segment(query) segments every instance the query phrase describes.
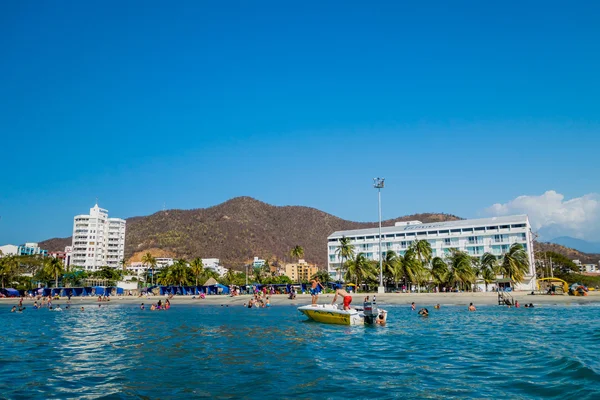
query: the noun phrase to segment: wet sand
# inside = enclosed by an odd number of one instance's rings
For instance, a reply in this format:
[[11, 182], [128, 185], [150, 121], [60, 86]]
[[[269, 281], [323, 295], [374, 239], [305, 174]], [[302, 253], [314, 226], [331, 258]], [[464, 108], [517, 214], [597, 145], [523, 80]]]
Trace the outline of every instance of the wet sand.
[[[371, 298], [376, 295], [378, 304], [382, 306], [386, 304], [394, 304], [403, 305], [415, 302], [417, 306], [431, 306], [436, 304], [447, 305], [467, 305], [472, 302], [476, 305], [498, 305], [497, 293], [493, 292], [481, 293], [388, 293], [384, 294], [368, 293], [353, 294], [353, 304], [361, 304], [367, 294]], [[522, 304], [586, 304], [600, 302], [600, 292], [592, 291], [588, 296], [548, 295], [531, 295], [527, 292], [512, 292], [511, 295]], [[170, 300], [173, 305], [180, 304], [206, 306], [237, 305], [241, 306], [250, 299], [252, 295], [243, 295], [232, 297], [225, 295], [212, 295], [202, 299], [189, 296], [175, 296]], [[165, 300], [167, 296], [145, 296], [141, 297], [133, 296], [113, 296], [109, 302], [103, 302], [99, 303], [95, 297], [73, 297], [71, 301], [72, 306], [91, 305], [101, 304], [108, 306], [122, 304], [139, 304], [144, 303], [148, 305], [156, 302], [160, 299]], [[311, 296], [307, 294], [300, 294], [293, 300], [289, 300], [287, 295], [273, 295], [269, 296], [272, 305], [292, 305], [299, 306], [311, 303]], [[328, 304], [332, 302], [334, 294], [321, 294], [318, 300], [318, 304]], [[19, 298], [0, 299], [0, 305], [18, 305]], [[58, 300], [53, 300], [54, 305], [59, 304], [64, 307], [68, 299], [62, 298]], [[29, 306], [33, 305], [33, 300], [25, 299], [22, 305]]]

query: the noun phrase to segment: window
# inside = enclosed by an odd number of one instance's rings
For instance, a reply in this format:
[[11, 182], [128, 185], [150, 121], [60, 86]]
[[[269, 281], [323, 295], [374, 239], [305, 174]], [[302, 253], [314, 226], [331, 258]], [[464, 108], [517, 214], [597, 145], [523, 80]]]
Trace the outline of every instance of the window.
[[369, 240], [373, 239], [376, 237], [374, 236], [367, 236], [366, 239]]
[[[515, 228], [524, 228], [525, 226], [525, 224], [513, 224], [512, 227]], [[507, 228], [509, 227], [507, 226], [506, 226]], [[503, 226], [502, 228], [504, 228]]]
[[439, 231], [439, 233], [440, 235], [445, 234], [449, 234], [449, 231], [447, 230], [443, 230]]
[[485, 227], [477, 227], [476, 226], [475, 231], [485, 231]]
[[446, 246], [450, 246], [451, 244], [451, 240], [450, 238], [446, 238], [445, 240], [444, 238], [444, 245]]
[[428, 231], [427, 234], [430, 235], [437, 235], [437, 231]]
[[454, 233], [460, 233], [461, 231], [461, 229], [452, 229], [451, 232]]
[[490, 230], [497, 230], [498, 228], [498, 226], [488, 226], [487, 229]]

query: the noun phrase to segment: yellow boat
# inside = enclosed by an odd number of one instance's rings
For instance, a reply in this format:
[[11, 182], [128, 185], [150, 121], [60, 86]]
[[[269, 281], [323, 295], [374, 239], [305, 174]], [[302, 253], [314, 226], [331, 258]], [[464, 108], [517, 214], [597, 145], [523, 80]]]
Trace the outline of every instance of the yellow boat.
[[327, 304], [309, 305], [299, 307], [298, 311], [305, 315], [312, 320], [321, 323], [343, 325], [355, 325], [374, 324], [379, 311], [383, 311], [376, 309], [371, 303], [366, 302], [363, 308], [356, 308], [349, 310], [344, 310], [336, 305]]

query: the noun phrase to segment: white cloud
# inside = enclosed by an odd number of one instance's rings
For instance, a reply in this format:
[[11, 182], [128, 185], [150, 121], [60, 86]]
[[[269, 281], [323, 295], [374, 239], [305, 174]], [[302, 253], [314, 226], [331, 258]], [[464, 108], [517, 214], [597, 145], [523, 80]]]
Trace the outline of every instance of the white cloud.
[[495, 204], [485, 210], [485, 214], [496, 216], [519, 214], [528, 214], [533, 230], [539, 232], [542, 240], [549, 240], [559, 236], [570, 236], [591, 241], [600, 241], [600, 195], [595, 193], [588, 194], [581, 197], [565, 200], [564, 195], [551, 190], [539, 196], [520, 196], [504, 204]]

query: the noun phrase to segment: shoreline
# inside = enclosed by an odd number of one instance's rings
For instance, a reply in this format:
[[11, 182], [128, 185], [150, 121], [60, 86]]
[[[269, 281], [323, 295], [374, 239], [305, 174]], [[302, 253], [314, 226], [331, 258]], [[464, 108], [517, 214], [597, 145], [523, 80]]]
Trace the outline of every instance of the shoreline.
[[[439, 304], [445, 306], [467, 306], [470, 302], [476, 305], [498, 305], [497, 292], [478, 292], [474, 293], [387, 293], [383, 294], [371, 293], [352, 294], [354, 305], [361, 305], [365, 296], [377, 296], [377, 302], [379, 306], [392, 305], [409, 305], [414, 302], [418, 305], [432, 305]], [[531, 303], [535, 305], [548, 304], [563, 305], [600, 303], [600, 292], [592, 292], [587, 296], [551, 295], [531, 295], [525, 292], [510, 292], [511, 296], [522, 304]], [[169, 301], [173, 304], [207, 306], [236, 305], [241, 306], [252, 298], [252, 295], [241, 295], [233, 297], [226, 295], [210, 295], [203, 299], [191, 296], [175, 296]], [[140, 297], [134, 296], [113, 296], [109, 302], [98, 302], [96, 297], [72, 297], [71, 302], [72, 306], [99, 304], [107, 305], [134, 304], [150, 304], [167, 298], [167, 296], [144, 296]], [[298, 294], [295, 300], [289, 300], [287, 295], [270, 295], [269, 298], [272, 306], [279, 306], [292, 305], [299, 306], [311, 303], [311, 296], [307, 294]], [[333, 300], [334, 294], [321, 294], [318, 299], [318, 304], [329, 304]], [[0, 305], [17, 305], [20, 298], [1, 298]], [[68, 299], [64, 297], [59, 300], [53, 300], [54, 305], [59, 304], [64, 307]], [[27, 307], [33, 305], [35, 299], [24, 299], [23, 305]]]

